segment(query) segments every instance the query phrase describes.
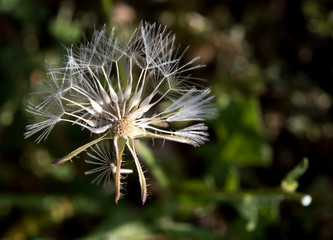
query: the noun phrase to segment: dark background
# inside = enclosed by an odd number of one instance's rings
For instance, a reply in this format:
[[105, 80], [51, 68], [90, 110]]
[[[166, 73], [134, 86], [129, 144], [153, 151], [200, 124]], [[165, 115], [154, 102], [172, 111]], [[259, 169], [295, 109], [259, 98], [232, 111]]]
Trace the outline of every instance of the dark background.
[[[208, 1], [201, 0], [191, 1], [162, 0], [148, 1], [84, 1], [0, 0], [0, 236], [5, 239], [255, 239], [333, 239], [332, 151], [333, 147], [332, 97], [333, 51], [333, 2], [328, 0]], [[83, 163], [84, 156], [74, 160], [73, 164], [50, 166], [51, 162], [65, 155], [89, 140], [89, 134], [68, 124], [57, 126], [45, 142], [36, 145], [34, 138], [24, 139], [25, 125], [32, 117], [25, 111], [30, 92], [42, 84], [45, 69], [45, 59], [63, 61], [64, 48], [82, 41], [84, 36], [89, 39], [95, 28], [99, 29], [105, 24], [126, 30], [136, 27], [142, 19], [162, 24], [177, 35], [177, 41], [183, 49], [189, 45], [185, 60], [201, 55], [200, 62], [206, 64], [205, 68], [193, 71], [192, 75], [208, 79], [204, 84], [212, 89], [219, 115], [217, 119], [208, 122], [210, 129], [210, 141], [198, 148], [178, 144], [147, 141], [138, 147], [149, 178], [151, 196], [145, 206], [141, 206], [138, 177], [134, 174], [127, 178], [127, 195], [116, 205], [114, 201], [114, 190], [90, 184], [91, 176], [83, 175], [87, 168]], [[310, 167], [299, 177], [297, 190], [280, 187], [287, 174], [306, 157]], [[313, 202], [305, 208], [299, 201], [305, 194], [311, 194]]]

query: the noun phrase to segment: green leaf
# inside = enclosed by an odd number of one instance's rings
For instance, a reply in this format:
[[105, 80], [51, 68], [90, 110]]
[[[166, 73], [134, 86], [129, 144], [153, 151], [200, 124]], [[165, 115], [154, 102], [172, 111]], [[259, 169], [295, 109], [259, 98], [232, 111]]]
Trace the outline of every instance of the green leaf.
[[308, 168], [308, 159], [306, 158], [304, 158], [291, 172], [290, 171], [286, 177], [286, 179], [290, 179], [295, 180], [302, 176], [305, 173]]
[[218, 121], [217, 133], [223, 145], [221, 153], [221, 157], [225, 162], [240, 165], [253, 165], [266, 166], [270, 164], [271, 160], [271, 147], [266, 143], [263, 130], [261, 118], [260, 105], [258, 99], [254, 97], [236, 97], [229, 100], [220, 114], [221, 118]]
[[50, 26], [50, 31], [53, 36], [60, 41], [67, 43], [71, 43], [77, 41], [81, 37], [82, 33], [82, 29], [81, 24], [77, 21], [73, 21], [62, 18], [58, 18], [51, 21]]
[[197, 227], [187, 223], [176, 223], [169, 221], [164, 221], [162, 227], [172, 238], [170, 239], [193, 239], [191, 240], [199, 239], [197, 240], [206, 239], [221, 239], [221, 236], [217, 234]]
[[230, 166], [228, 169], [226, 176], [226, 178], [224, 186], [225, 191], [229, 192], [238, 190], [239, 188], [240, 182], [239, 173], [238, 169], [234, 166]]
[[282, 180], [281, 185], [281, 186], [283, 190], [288, 192], [292, 192], [296, 191], [297, 187], [298, 187], [298, 183], [297, 179], [303, 175], [306, 171], [308, 167], [308, 159], [306, 158], [304, 158], [295, 168], [288, 173], [286, 177]]
[[111, 0], [100, 0], [101, 2], [103, 12], [105, 20], [107, 23], [111, 20], [111, 16], [113, 11], [112, 12], [113, 5], [113, 1]]

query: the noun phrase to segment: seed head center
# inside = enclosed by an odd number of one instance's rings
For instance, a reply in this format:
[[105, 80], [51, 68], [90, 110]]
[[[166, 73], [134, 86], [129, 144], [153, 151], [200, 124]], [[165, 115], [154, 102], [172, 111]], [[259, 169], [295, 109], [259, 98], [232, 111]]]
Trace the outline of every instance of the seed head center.
[[127, 117], [123, 117], [115, 124], [115, 128], [114, 129], [115, 133], [122, 137], [125, 136], [129, 135], [133, 128], [133, 121], [132, 119]]

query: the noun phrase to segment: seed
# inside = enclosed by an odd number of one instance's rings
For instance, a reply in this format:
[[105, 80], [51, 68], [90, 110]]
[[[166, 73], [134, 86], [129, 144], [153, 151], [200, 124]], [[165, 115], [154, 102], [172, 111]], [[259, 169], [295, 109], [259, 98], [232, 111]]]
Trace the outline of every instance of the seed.
[[130, 134], [133, 128], [133, 120], [131, 118], [127, 117], [123, 117], [115, 124], [115, 128], [114, 129], [115, 133], [122, 137]]

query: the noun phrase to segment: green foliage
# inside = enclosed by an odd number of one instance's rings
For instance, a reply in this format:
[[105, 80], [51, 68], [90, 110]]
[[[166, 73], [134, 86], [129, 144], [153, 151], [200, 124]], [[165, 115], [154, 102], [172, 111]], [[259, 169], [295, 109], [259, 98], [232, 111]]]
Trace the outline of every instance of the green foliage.
[[245, 97], [238, 97], [236, 98], [230, 98], [220, 112], [219, 123], [218, 121], [219, 127], [217, 132], [223, 145], [224, 145], [221, 152], [221, 157], [225, 162], [240, 165], [261, 165], [266, 166], [270, 164], [271, 160], [271, 150], [264, 138], [264, 134], [262, 126], [259, 101], [252, 97], [247, 98]]
[[302, 162], [297, 165], [291, 172], [289, 172], [285, 178], [281, 183], [281, 185], [282, 189], [288, 192], [294, 192], [297, 188], [299, 184], [297, 180], [300, 177], [305, 173], [308, 167], [308, 159], [306, 158], [304, 158]]
[[82, 30], [80, 24], [77, 22], [69, 22], [68, 20], [62, 19], [56, 19], [51, 22], [50, 27], [50, 31], [54, 38], [66, 44], [75, 42], [80, 38], [82, 34]]

